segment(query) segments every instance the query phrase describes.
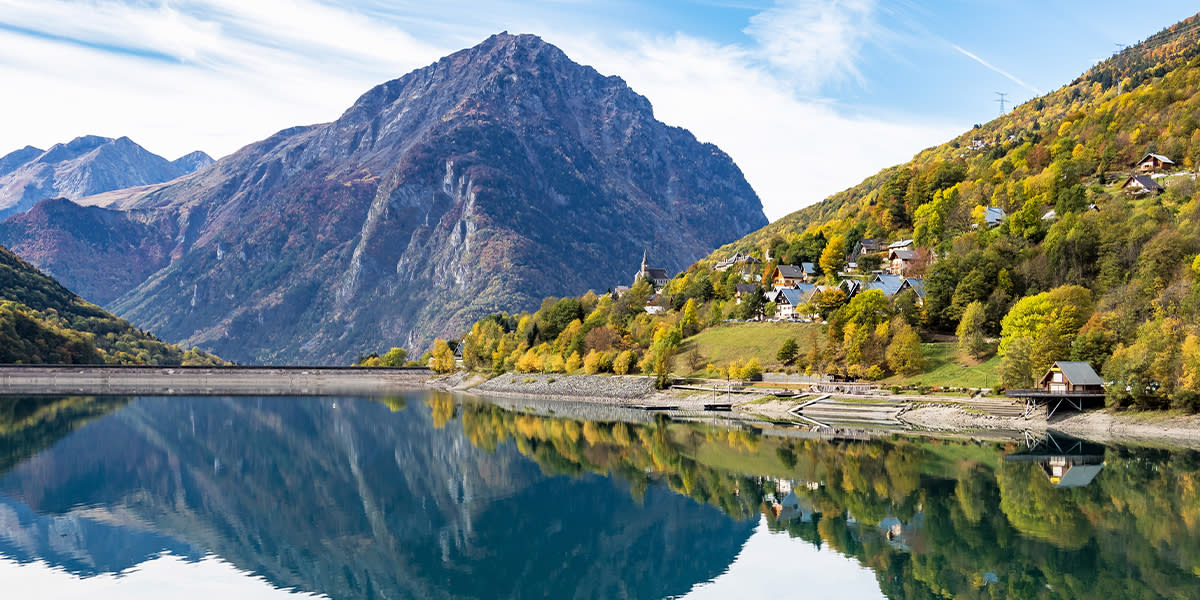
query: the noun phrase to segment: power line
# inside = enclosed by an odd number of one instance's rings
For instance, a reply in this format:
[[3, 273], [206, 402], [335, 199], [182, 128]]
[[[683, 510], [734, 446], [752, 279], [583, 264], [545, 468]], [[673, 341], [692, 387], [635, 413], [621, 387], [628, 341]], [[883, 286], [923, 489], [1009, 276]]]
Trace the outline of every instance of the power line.
[[1003, 114], [1005, 113], [1005, 97], [1008, 94], [1001, 92], [994, 92], [1000, 97], [996, 100], [1000, 106], [1000, 113]]

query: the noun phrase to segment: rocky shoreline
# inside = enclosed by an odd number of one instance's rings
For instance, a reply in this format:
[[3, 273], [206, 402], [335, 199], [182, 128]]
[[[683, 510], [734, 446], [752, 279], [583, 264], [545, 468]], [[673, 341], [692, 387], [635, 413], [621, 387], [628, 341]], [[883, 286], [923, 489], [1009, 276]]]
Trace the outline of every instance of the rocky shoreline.
[[461, 376], [446, 378], [434, 386], [454, 390], [493, 395], [535, 397], [571, 400], [586, 400], [614, 404], [625, 404], [649, 398], [655, 394], [654, 378], [641, 376], [563, 375], [533, 374], [516, 374], [508, 373], [480, 382], [476, 379]]

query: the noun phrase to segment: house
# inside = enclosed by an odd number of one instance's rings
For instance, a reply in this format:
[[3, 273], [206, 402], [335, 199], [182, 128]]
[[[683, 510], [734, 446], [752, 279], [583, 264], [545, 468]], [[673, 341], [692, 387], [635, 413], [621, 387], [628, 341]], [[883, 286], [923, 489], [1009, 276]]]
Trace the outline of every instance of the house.
[[1164, 188], [1147, 175], [1133, 175], [1126, 179], [1120, 188], [1134, 194], [1152, 193], [1157, 194], [1162, 192]]
[[984, 211], [984, 221], [987, 227], [995, 227], [1002, 223], [1007, 217], [1007, 216], [1004, 210], [998, 207], [987, 206]]
[[871, 238], [865, 238], [858, 241], [855, 245], [849, 258], [850, 262], [857, 262], [859, 258], [865, 254], [871, 254], [881, 252], [884, 248], [883, 242], [877, 239]]
[[648, 300], [644, 308], [646, 313], [652, 315], [657, 315], [664, 314], [667, 308], [666, 303], [666, 299], [661, 296], [656, 294]]
[[736, 284], [735, 291], [735, 303], [740, 304], [746, 295], [757, 293], [759, 286], [754, 284]]
[[[893, 274], [878, 274], [873, 281], [855, 286], [854, 293], [873, 289], [881, 291], [888, 299], [906, 291], [911, 290], [917, 295], [918, 304], [923, 304], [926, 295], [923, 279], [906, 277]], [[850, 290], [844, 288], [850, 297]]]
[[1041, 220], [1046, 221], [1053, 221], [1057, 219], [1057, 214], [1056, 210], [1052, 209], [1045, 213], [1041, 216]]
[[752, 256], [738, 252], [733, 255], [717, 262], [714, 266], [714, 270], [722, 272], [738, 265], [744, 269], [754, 269], [762, 262]]
[[637, 283], [640, 279], [645, 278], [651, 281], [655, 288], [661, 288], [667, 285], [670, 281], [670, 277], [665, 269], [659, 268], [651, 268], [648, 264], [647, 253], [644, 252], [643, 259], [639, 271], [635, 273], [632, 285]]
[[895, 275], [903, 275], [913, 264], [916, 258], [916, 251], [908, 249], [894, 249], [889, 251], [888, 258], [889, 264], [888, 271]]
[[796, 284], [807, 282], [808, 276], [805, 270], [802, 266], [790, 265], [778, 265], [773, 272], [772, 277], [772, 284], [775, 289], [788, 288], [794, 288]]
[[1038, 388], [1045, 392], [1060, 394], [1082, 393], [1093, 394], [1104, 394], [1103, 381], [1088, 362], [1078, 361], [1057, 361], [1052, 366], [1038, 382]]
[[792, 320], [802, 318], [811, 318], [815, 315], [803, 311], [801, 307], [811, 302], [814, 295], [820, 289], [815, 284], [803, 283], [796, 288], [782, 288], [776, 291], [773, 300], [776, 304], [776, 316], [782, 319]]
[[889, 244], [886, 248], [887, 251], [896, 250], [914, 250], [914, 240], [910, 239], [905, 239]]
[[1169, 158], [1163, 155], [1152, 153], [1147, 153], [1143, 158], [1136, 163], [1135, 167], [1139, 172], [1144, 173], [1166, 169], [1175, 166], [1175, 163]]

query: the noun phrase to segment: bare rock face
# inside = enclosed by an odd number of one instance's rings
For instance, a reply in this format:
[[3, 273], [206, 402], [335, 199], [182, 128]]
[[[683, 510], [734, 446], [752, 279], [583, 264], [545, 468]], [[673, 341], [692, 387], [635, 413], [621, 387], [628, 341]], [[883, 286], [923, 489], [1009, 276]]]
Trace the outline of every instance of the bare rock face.
[[74, 199], [114, 190], [163, 182], [195, 171], [214, 162], [207, 154], [198, 151], [171, 162], [146, 150], [126, 137], [115, 139], [93, 136], [82, 136], [64, 144], [58, 144], [46, 151], [28, 146], [0, 158], [0, 218], [26, 211], [38, 201], [48, 198], [63, 197]]
[[[655, 121], [649, 102], [620, 80], [575, 63], [538, 37], [502, 34], [368, 91], [334, 123], [284, 130], [177, 181], [82, 199], [126, 214], [155, 238], [153, 248], [167, 247], [169, 262], [108, 304], [119, 314], [173, 341], [213, 349], [227, 358], [241, 361], [342, 363], [361, 352], [397, 345], [420, 348], [438, 336], [451, 336], [487, 312], [533, 308], [544, 296], [574, 294], [625, 284], [647, 248], [655, 265], [678, 271], [718, 246], [766, 224], [760, 201], [732, 160], [715, 146], [698, 142], [688, 131]], [[85, 234], [65, 220], [50, 220], [22, 235], [79, 238]], [[81, 284], [76, 290], [87, 298], [102, 293]], [[96, 270], [114, 268], [106, 261], [97, 261]], [[11, 243], [1, 230], [0, 243]]]

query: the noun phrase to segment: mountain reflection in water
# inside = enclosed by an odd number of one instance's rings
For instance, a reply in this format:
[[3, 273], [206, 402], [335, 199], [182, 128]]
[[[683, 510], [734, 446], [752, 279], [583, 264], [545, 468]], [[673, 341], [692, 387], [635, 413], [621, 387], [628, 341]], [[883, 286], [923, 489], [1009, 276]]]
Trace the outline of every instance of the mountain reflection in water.
[[904, 598], [1200, 598], [1200, 454], [1189, 451], [1100, 446], [1056, 436], [1004, 443], [907, 438], [862, 442], [803, 440], [757, 431], [657, 420], [640, 423], [600, 422], [510, 412], [486, 403], [459, 403], [449, 394], [426, 392], [388, 399], [278, 398], [0, 399], [0, 560], [43, 566], [95, 581], [165, 559], [203, 564], [213, 556], [278, 588], [338, 598], [613, 598], [718, 597], [733, 589], [782, 597], [837, 593]]

